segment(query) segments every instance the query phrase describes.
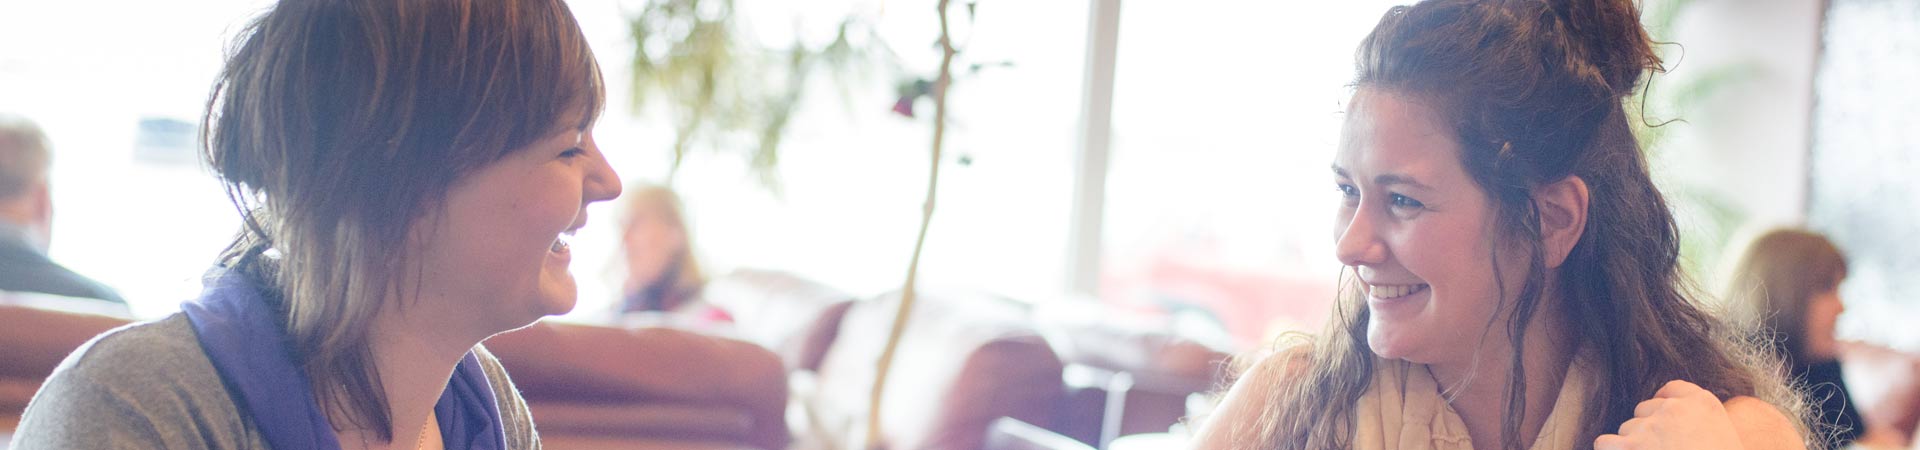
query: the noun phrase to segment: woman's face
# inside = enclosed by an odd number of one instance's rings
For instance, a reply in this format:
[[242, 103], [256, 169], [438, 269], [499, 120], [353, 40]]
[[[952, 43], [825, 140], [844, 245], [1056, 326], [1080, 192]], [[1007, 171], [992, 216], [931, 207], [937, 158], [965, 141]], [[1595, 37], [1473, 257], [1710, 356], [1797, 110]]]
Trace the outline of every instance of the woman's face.
[[[1487, 333], [1502, 299], [1512, 298], [1497, 287], [1494, 249], [1495, 219], [1489, 200], [1460, 163], [1461, 150], [1449, 126], [1425, 106], [1388, 91], [1362, 88], [1351, 101], [1333, 170], [1342, 203], [1336, 215], [1337, 257], [1357, 273], [1370, 315], [1367, 332], [1370, 347], [1379, 356], [1423, 363], [1459, 362], [1471, 357], [1484, 337], [1504, 341], [1504, 328]], [[1526, 272], [1523, 263], [1501, 263], [1508, 290], [1515, 293]], [[1518, 262], [1517, 252], [1507, 252], [1499, 258]]]
[[1837, 340], [1835, 336], [1836, 324], [1838, 318], [1845, 308], [1838, 291], [1838, 282], [1835, 288], [1814, 295], [1807, 306], [1807, 321], [1805, 325], [1804, 352], [1806, 357], [1816, 362], [1829, 361], [1837, 358]]
[[685, 233], [678, 224], [672, 222], [667, 213], [667, 199], [655, 198], [648, 201], [638, 202], [629, 214], [629, 221], [623, 237], [623, 243], [628, 270], [629, 282], [631, 288], [643, 288], [650, 283], [656, 282], [686, 245]]
[[620, 195], [621, 182], [593, 141], [590, 131], [568, 128], [540, 139], [464, 177], [452, 185], [441, 213], [422, 222], [431, 234], [420, 235], [424, 272], [422, 298], [440, 298], [450, 302], [446, 314], [471, 315], [472, 322], [496, 331], [521, 327], [541, 317], [571, 311], [577, 298], [575, 281], [568, 270], [571, 255], [565, 239], [586, 223], [586, 205], [612, 199]]

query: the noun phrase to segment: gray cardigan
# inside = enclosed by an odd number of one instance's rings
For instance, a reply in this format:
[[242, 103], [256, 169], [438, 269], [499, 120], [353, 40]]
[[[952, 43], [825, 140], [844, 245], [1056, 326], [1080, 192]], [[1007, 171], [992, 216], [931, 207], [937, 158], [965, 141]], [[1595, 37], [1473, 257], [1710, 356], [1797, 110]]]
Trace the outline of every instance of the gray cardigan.
[[[13, 450], [71, 449], [268, 449], [261, 433], [229, 393], [202, 347], [187, 316], [177, 313], [163, 319], [119, 328], [97, 336], [65, 359], [28, 405], [11, 444]], [[496, 358], [479, 345], [474, 348], [496, 397], [509, 450], [535, 450], [541, 448], [527, 408]]]

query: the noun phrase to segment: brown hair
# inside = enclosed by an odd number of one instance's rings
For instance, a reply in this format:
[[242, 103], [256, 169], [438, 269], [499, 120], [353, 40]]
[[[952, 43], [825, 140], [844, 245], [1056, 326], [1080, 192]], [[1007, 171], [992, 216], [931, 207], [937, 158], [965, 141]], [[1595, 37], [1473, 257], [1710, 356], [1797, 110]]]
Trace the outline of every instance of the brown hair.
[[[360, 427], [391, 440], [388, 406], [371, 353], [367, 323], [388, 298], [410, 298], [406, 276], [420, 271], [409, 242], [414, 223], [439, 209], [450, 186], [459, 178], [563, 127], [584, 126], [596, 117], [604, 96], [598, 67], [569, 9], [558, 0], [290, 0], [280, 2], [242, 31], [210, 98], [204, 122], [205, 159], [226, 183], [229, 195], [244, 216], [245, 227], [221, 258], [223, 265], [261, 277], [275, 297], [293, 350], [335, 428]], [[559, 123], [579, 116], [583, 123]]]
[[[1516, 301], [1503, 305], [1512, 348], [1523, 348], [1522, 338], [1545, 297], [1559, 302], [1544, 319], [1567, 324], [1570, 339], [1592, 356], [1597, 379], [1579, 434], [1582, 449], [1633, 416], [1633, 408], [1670, 379], [1687, 379], [1723, 397], [1755, 395], [1798, 416], [1798, 402], [1755, 348], [1740, 340], [1742, 335], [1696, 305], [1694, 289], [1678, 268], [1678, 233], [1671, 211], [1650, 178], [1645, 158], [1630, 129], [1624, 99], [1636, 90], [1642, 74], [1660, 67], [1632, 0], [1523, 0], [1489, 1], [1429, 0], [1389, 9], [1357, 51], [1357, 86], [1401, 95], [1428, 105], [1449, 123], [1462, 149], [1460, 160], [1496, 211], [1497, 246], [1518, 245], [1529, 256]], [[1354, 405], [1370, 384], [1375, 362], [1366, 341], [1367, 312], [1356, 285], [1345, 281], [1325, 338], [1310, 342], [1296, 383], [1272, 390], [1257, 434], [1274, 449], [1347, 448], [1354, 428]], [[1586, 229], [1548, 285], [1533, 189], [1571, 176], [1581, 177], [1591, 190]], [[1515, 351], [1503, 435], [1508, 448], [1518, 448], [1526, 395], [1520, 352]]]
[[1810, 362], [1805, 355], [1807, 308], [1809, 302], [1815, 295], [1835, 290], [1849, 271], [1845, 256], [1831, 241], [1818, 233], [1799, 229], [1775, 229], [1762, 234], [1745, 247], [1733, 265], [1723, 292], [1736, 316], [1756, 324], [1762, 336], [1783, 359], [1794, 364], [1806, 364]]

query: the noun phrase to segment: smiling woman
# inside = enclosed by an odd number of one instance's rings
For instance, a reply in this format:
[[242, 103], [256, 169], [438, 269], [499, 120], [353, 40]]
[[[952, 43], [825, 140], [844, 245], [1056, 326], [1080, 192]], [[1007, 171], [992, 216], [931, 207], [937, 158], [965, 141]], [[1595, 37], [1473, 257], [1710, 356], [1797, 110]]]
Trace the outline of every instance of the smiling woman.
[[1624, 99], [1636, 91], [1642, 74], [1660, 67], [1632, 0], [1430, 0], [1389, 9], [1357, 51], [1357, 88], [1349, 104], [1332, 172], [1342, 203], [1335, 215], [1336, 256], [1351, 276], [1325, 336], [1298, 339], [1242, 376], [1201, 432], [1201, 448], [1358, 449], [1724, 449], [1801, 448], [1806, 435], [1799, 397], [1779, 378], [1775, 361], [1740, 339], [1743, 333], [1700, 308], [1677, 264], [1679, 248], [1673, 215], [1649, 175], [1645, 156], [1632, 136]]
[[208, 105], [205, 156], [243, 214], [244, 227], [205, 280], [206, 291], [177, 315], [104, 334], [72, 354], [46, 383], [23, 417], [15, 443], [17, 448], [534, 448], [539, 446], [524, 405], [494, 358], [478, 342], [572, 308], [577, 296], [565, 236], [584, 225], [586, 205], [619, 196], [620, 184], [589, 131], [604, 99], [599, 70], [571, 13], [559, 0], [286, 1], [276, 5], [243, 32]]

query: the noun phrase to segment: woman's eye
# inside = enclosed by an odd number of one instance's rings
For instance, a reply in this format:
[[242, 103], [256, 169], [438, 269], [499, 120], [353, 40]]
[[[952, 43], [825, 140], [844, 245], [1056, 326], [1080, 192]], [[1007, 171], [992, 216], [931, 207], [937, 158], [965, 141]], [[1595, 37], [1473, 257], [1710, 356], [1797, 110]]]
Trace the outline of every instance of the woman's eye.
[[1359, 195], [1358, 187], [1348, 184], [1337, 184], [1336, 188], [1344, 198], [1357, 198]]
[[559, 156], [563, 158], [569, 158], [584, 155], [585, 151], [580, 148], [571, 148], [561, 153]]
[[1398, 194], [1392, 194], [1390, 198], [1393, 207], [1398, 208], [1419, 209], [1424, 207], [1423, 203], [1417, 200]]

